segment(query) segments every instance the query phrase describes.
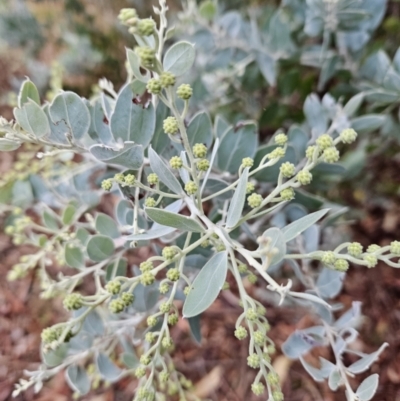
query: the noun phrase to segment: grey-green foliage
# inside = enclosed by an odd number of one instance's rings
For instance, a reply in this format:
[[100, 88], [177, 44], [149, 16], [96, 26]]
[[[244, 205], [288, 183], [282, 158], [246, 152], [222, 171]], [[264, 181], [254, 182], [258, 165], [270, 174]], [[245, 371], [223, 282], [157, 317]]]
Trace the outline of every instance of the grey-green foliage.
[[[377, 101], [370, 89], [355, 95], [344, 105], [328, 93], [321, 97], [309, 93], [303, 105], [305, 120], [260, 142], [257, 123], [252, 120], [229, 122], [213, 109], [197, 111], [201, 104], [191, 86], [185, 83], [186, 73], [201, 66], [201, 57], [196, 59], [195, 52], [209, 52], [208, 42], [177, 42], [166, 50], [168, 37], [165, 0], [160, 0], [158, 28], [151, 20], [141, 20], [134, 9], [122, 9], [120, 17], [140, 46], [127, 50], [128, 80], [117, 94], [109, 82], [101, 80], [102, 93], [86, 100], [71, 92], [60, 92], [50, 104], [40, 105], [39, 93], [31, 80], [24, 81], [14, 113], [16, 121], [1, 120], [1, 151], [12, 151], [26, 143], [33, 144], [46, 168], [13, 183], [4, 210], [8, 213], [6, 231], [16, 245], [29, 242], [38, 251], [22, 258], [7, 275], [10, 280], [21, 278], [32, 268], [38, 268], [44, 298], [62, 297], [65, 308], [72, 314], [69, 320], [45, 329], [42, 334], [42, 367], [16, 386], [15, 395], [33, 385], [39, 391], [44, 381], [64, 368], [72, 390], [85, 395], [92, 387], [92, 375], [83, 368], [91, 359], [99, 376], [109, 383], [134, 374], [138, 380], [135, 401], [150, 399], [174, 388], [183, 400], [199, 399], [181, 384], [186, 382], [174, 369], [169, 352], [173, 344], [170, 329], [180, 318], [179, 302], [184, 301], [182, 314], [189, 319], [194, 338], [200, 342], [200, 317], [229, 286], [226, 280], [235, 282], [242, 309], [233, 334], [240, 340], [250, 335], [248, 366], [259, 370], [251, 390], [258, 395], [268, 391], [270, 401], [284, 398], [270, 358], [275, 350], [265, 315], [265, 306], [247, 293], [244, 279], [254, 284], [258, 277], [276, 304], [307, 307], [318, 325], [292, 333], [281, 348], [289, 358], [298, 359], [315, 381], [327, 381], [332, 391], [344, 387], [348, 401], [370, 400], [378, 387], [378, 375], [371, 375], [354, 390], [348, 378], [368, 369], [388, 344], [370, 354], [358, 353], [359, 360], [346, 367], [342, 357], [356, 338], [362, 310], [357, 302], [336, 320], [333, 312], [344, 308], [333, 299], [339, 294], [350, 263], [373, 269], [380, 261], [399, 268], [400, 241], [381, 247], [373, 244], [365, 250], [360, 244], [344, 241], [334, 224], [347, 210], [314, 194], [334, 184], [353, 161], [338, 164], [342, 150], [357, 138], [383, 126], [387, 116], [376, 113], [355, 116], [363, 101]], [[253, 16], [248, 22], [237, 12], [226, 13], [215, 21], [239, 51], [232, 59], [232, 76], [235, 80], [249, 63], [256, 62], [270, 85], [276, 82], [279, 60], [290, 57], [297, 51], [291, 35], [301, 29], [308, 35], [325, 37], [317, 52], [329, 45], [332, 34], [351, 47], [351, 29], [367, 40], [380, 18], [384, 3], [371, 20], [361, 9], [351, 10], [347, 1], [287, 1], [269, 16], [266, 33], [258, 29]], [[333, 348], [333, 361], [321, 358], [318, 367], [305, 361], [304, 355], [319, 345]], [[396, 68], [388, 61], [385, 74], [366, 68], [363, 74], [371, 82], [383, 85], [388, 75], [393, 81]], [[49, 259], [72, 268], [54, 278], [46, 272]], [[146, 246], [149, 257], [137, 266], [130, 266], [128, 256]], [[200, 19], [215, 19], [215, 2], [200, 6]], [[113, 216], [96, 210], [106, 192], [105, 204], [115, 203]], [[81, 281], [93, 279], [89, 292], [79, 293]], [[41, 219], [35, 223], [24, 213], [29, 208]], [[284, 264], [294, 271], [291, 279], [281, 273]], [[296, 25], [285, 25], [286, 12], [291, 12]], [[332, 15], [340, 16], [334, 27], [326, 24]], [[225, 92], [217, 79], [216, 94]], [[221, 69], [222, 57], [211, 71]], [[355, 63], [361, 56], [352, 48]], [[342, 12], [327, 10], [332, 7], [343, 7]], [[159, 381], [168, 381], [169, 387], [158, 386]], [[372, 3], [363, 1], [362, 6], [369, 10]], [[184, 19], [193, 12], [189, 7], [183, 15]], [[241, 40], [252, 40], [250, 48]], [[322, 78], [328, 73], [320, 65]], [[292, 291], [295, 283], [302, 291]]]

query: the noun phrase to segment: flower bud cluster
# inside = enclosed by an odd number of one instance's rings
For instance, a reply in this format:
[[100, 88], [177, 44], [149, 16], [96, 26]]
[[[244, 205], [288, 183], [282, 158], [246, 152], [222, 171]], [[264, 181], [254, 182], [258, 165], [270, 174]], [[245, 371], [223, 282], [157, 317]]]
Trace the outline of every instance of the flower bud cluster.
[[152, 173], [147, 176], [147, 181], [149, 185], [154, 185], [158, 184], [159, 180], [158, 176], [156, 175], [158, 174]]
[[179, 130], [178, 122], [177, 121], [175, 117], [169, 116], [171, 117], [168, 117], [164, 120], [163, 125], [164, 132], [167, 134], [172, 135], [176, 134]]
[[[117, 183], [122, 187], [133, 187], [136, 183], [136, 179], [135, 175], [131, 174], [124, 175], [123, 173], [118, 173], [113, 177], [113, 181]], [[112, 181], [110, 187], [110, 183], [111, 179], [107, 179], [102, 182], [102, 188], [109, 191], [110, 190], [112, 186]]]
[[284, 162], [280, 167], [280, 171], [283, 177], [288, 178], [292, 177], [295, 173], [295, 165], [289, 162]]
[[193, 91], [192, 87], [188, 84], [181, 84], [178, 88], [176, 93], [178, 97], [184, 100], [188, 100], [192, 97], [193, 93]]
[[198, 188], [197, 184], [192, 181], [188, 181], [185, 185], [185, 190], [188, 195], [193, 195], [197, 193]]
[[146, 68], [151, 69], [155, 66], [154, 65], [156, 59], [155, 54], [155, 50], [149, 47], [136, 47], [135, 49], [135, 53], [139, 56], [140, 60], [142, 66]]
[[248, 157], [242, 159], [242, 165], [241, 163], [242, 168], [248, 168], [246, 167], [251, 168], [254, 164], [254, 160], [252, 158]]
[[64, 298], [63, 304], [65, 309], [69, 311], [76, 310], [80, 309], [83, 305], [83, 298], [81, 294], [77, 293], [73, 293], [68, 295]]
[[256, 193], [252, 193], [247, 199], [247, 201], [250, 207], [254, 209], [260, 206], [263, 200], [262, 196], [261, 195]]

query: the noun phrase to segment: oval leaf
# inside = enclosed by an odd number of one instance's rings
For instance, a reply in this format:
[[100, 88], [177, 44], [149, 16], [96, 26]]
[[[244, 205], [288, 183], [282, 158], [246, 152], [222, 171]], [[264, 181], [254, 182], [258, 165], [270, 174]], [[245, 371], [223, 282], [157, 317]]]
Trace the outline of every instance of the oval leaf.
[[122, 370], [115, 365], [108, 356], [100, 352], [96, 359], [96, 362], [97, 368], [100, 374], [104, 379], [108, 381], [113, 382], [117, 381], [122, 373]]
[[101, 143], [107, 145], [112, 145], [114, 142], [111, 132], [109, 124], [108, 119], [104, 111], [100, 99], [94, 103], [94, 105], [90, 107], [91, 117], [91, 125], [89, 131], [90, 136], [96, 141], [94, 142]]
[[307, 215], [282, 228], [283, 235], [286, 242], [290, 241], [296, 237], [301, 233], [314, 224], [327, 213], [331, 209], [323, 209], [323, 210], [313, 213]]
[[108, 265], [107, 266], [105, 270], [106, 272], [105, 278], [106, 282], [108, 282], [119, 276], [126, 276], [127, 268], [127, 260], [125, 259], [117, 259], [112, 263]]
[[375, 394], [378, 387], [379, 379], [379, 375], [377, 374], [373, 374], [365, 379], [360, 385], [357, 390], [356, 394], [358, 397], [359, 401], [368, 401], [372, 399]]
[[58, 123], [63, 122], [67, 127], [70, 133], [76, 141], [80, 139], [87, 133], [90, 126], [90, 113], [84, 101], [76, 94], [72, 92], [63, 92], [55, 97], [49, 108], [49, 112], [52, 122], [57, 125]]
[[164, 66], [164, 70], [170, 72], [175, 75], [179, 76], [183, 74], [190, 69], [194, 61], [195, 57], [195, 53], [194, 46], [188, 42], [181, 41], [175, 44], [169, 48], [165, 55], [163, 64]]
[[18, 149], [21, 145], [21, 143], [19, 142], [13, 141], [6, 138], [0, 138], [0, 151], [12, 151]]
[[388, 343], [384, 343], [376, 352], [364, 356], [354, 363], [348, 367], [348, 371], [349, 371], [354, 374], [358, 374], [363, 372], [370, 368], [371, 365], [377, 360], [379, 356], [388, 345]]
[[264, 232], [262, 236], [266, 238], [270, 238], [270, 241], [268, 245], [269, 250], [270, 254], [272, 250], [276, 250], [271, 254], [268, 265], [269, 267], [278, 263], [283, 259], [286, 254], [286, 243], [282, 232], [279, 228], [273, 227]]
[[36, 103], [30, 99], [21, 109], [17, 108], [14, 109], [14, 115], [19, 125], [26, 131], [35, 136], [39, 138], [50, 134], [50, 126], [45, 113], [41, 107]]
[[328, 385], [331, 390], [335, 391], [337, 390], [339, 386], [341, 381], [341, 377], [340, 372], [336, 369], [332, 371], [331, 372], [328, 379]]
[[385, 115], [375, 114], [366, 115], [352, 119], [351, 122], [351, 127], [359, 133], [368, 133], [376, 130], [382, 127], [385, 122], [387, 117]]
[[193, 145], [197, 143], [204, 143], [208, 148], [211, 144], [213, 137], [211, 120], [207, 112], [200, 112], [194, 116], [190, 122], [187, 129], [187, 133], [189, 140], [190, 145], [194, 146]]
[[189, 217], [166, 211], [161, 209], [153, 208], [149, 207], [145, 209], [148, 216], [155, 222], [164, 226], [173, 227], [184, 231], [195, 232], [203, 232], [204, 228], [195, 220]]
[[342, 289], [344, 277], [345, 277], [345, 273], [330, 269], [324, 268], [317, 278], [316, 286], [321, 297], [330, 299], [336, 297]]
[[143, 104], [136, 102], [137, 93], [135, 91], [135, 81], [132, 83], [128, 83], [119, 93], [114, 110], [111, 116], [110, 125], [112, 134], [115, 140], [130, 141], [140, 144], [145, 148], [149, 145], [154, 133], [155, 127], [155, 111], [151, 102], [147, 107]]
[[65, 260], [68, 266], [79, 269], [83, 267], [84, 265], [84, 257], [83, 253], [80, 248], [73, 246], [75, 247], [70, 247], [71, 243], [66, 245], [64, 257], [65, 255]]
[[101, 213], [99, 213], [96, 218], [95, 223], [95, 227], [97, 231], [101, 234], [115, 239], [116, 238], [120, 237], [120, 235], [118, 227], [114, 220], [109, 216], [105, 214]]
[[122, 166], [126, 168], [136, 170], [140, 168], [143, 163], [143, 147], [132, 142], [125, 142], [122, 149], [116, 149], [104, 146], [105, 145], [95, 145], [91, 146], [89, 150], [92, 155], [97, 159], [104, 163], [113, 165], [113, 164]]
[[227, 215], [226, 224], [227, 228], [231, 228], [235, 226], [239, 221], [241, 217], [245, 201], [246, 193], [246, 189], [248, 178], [249, 169], [247, 167], [243, 172], [240, 178], [232, 199], [231, 203], [230, 203]]
[[242, 159], [246, 157], [254, 157], [258, 144], [258, 131], [257, 126], [253, 123], [242, 123], [240, 126], [232, 127], [222, 138], [217, 154], [217, 165], [221, 171], [228, 171], [233, 174], [237, 172], [242, 162]]
[[155, 239], [161, 238], [163, 236], [170, 234], [176, 230], [176, 228], [170, 227], [160, 227], [162, 228], [153, 229], [146, 232], [145, 233], [135, 234], [125, 237], [127, 240], [136, 241], [141, 241]]
[[196, 342], [199, 344], [201, 343], [202, 336], [201, 335], [200, 316], [201, 315], [198, 315], [187, 319], [189, 323], [191, 333]]
[[87, 251], [89, 258], [93, 261], [98, 262], [102, 261], [106, 259], [113, 254], [114, 250], [114, 243], [109, 237], [101, 235], [96, 235], [91, 237], [87, 245]]
[[315, 345], [314, 339], [308, 334], [302, 331], [296, 331], [287, 338], [287, 339], [282, 345], [281, 349], [286, 356], [291, 359], [297, 359], [312, 349]]
[[91, 385], [90, 380], [87, 374], [86, 370], [79, 366], [75, 365], [70, 365], [66, 372], [66, 378], [67, 382], [72, 390], [77, 392], [81, 395], [85, 395], [90, 391]]
[[27, 78], [22, 84], [18, 98], [18, 108], [22, 108], [24, 104], [28, 102], [29, 100], [30, 99], [37, 104], [40, 105], [40, 98], [38, 90], [34, 83]]
[[183, 192], [181, 185], [170, 169], [150, 146], [148, 154], [149, 154], [150, 165], [153, 171], [153, 172], [157, 174], [161, 182], [165, 185], [172, 191], [177, 194], [182, 194]]
[[193, 317], [198, 315], [207, 309], [216, 299], [225, 281], [227, 273], [228, 263], [227, 252], [219, 252], [212, 257], [204, 266], [192, 284], [192, 287], [183, 306], [183, 317], [188, 318]]
[[136, 79], [146, 83], [149, 79], [149, 75], [142, 75], [140, 68], [140, 60], [136, 53], [130, 49], [126, 49], [127, 59], [129, 63], [129, 65]]
[[300, 357], [300, 360], [304, 368], [311, 376], [316, 382], [323, 382], [324, 380], [324, 374], [321, 369], [316, 368], [310, 364], [305, 361], [304, 358]]

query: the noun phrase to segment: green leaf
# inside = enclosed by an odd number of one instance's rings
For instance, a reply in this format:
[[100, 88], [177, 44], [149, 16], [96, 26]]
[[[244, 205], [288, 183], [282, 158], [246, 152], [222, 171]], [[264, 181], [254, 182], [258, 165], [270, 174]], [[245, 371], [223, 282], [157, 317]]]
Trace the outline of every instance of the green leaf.
[[20, 90], [18, 98], [18, 107], [21, 108], [23, 107], [25, 103], [27, 103], [30, 99], [37, 104], [40, 105], [40, 98], [38, 90], [34, 83], [27, 78], [23, 83]]
[[202, 339], [201, 333], [200, 318], [201, 315], [196, 315], [198, 316], [195, 316], [188, 318], [189, 325], [190, 327], [191, 333], [193, 337], [198, 344], [200, 344]]
[[65, 255], [65, 260], [68, 266], [75, 268], [80, 269], [85, 266], [84, 265], [84, 255], [80, 248], [76, 246], [71, 247], [72, 244], [67, 244], [65, 248], [64, 257]]
[[18, 123], [24, 130], [38, 138], [45, 136], [50, 134], [50, 126], [46, 114], [38, 104], [31, 100], [29, 100], [21, 109], [17, 108], [14, 109], [14, 115]]
[[225, 281], [227, 273], [228, 263], [227, 252], [219, 252], [212, 257], [201, 270], [197, 277], [195, 279], [183, 307], [183, 317], [188, 318], [193, 317], [198, 315], [207, 309], [216, 299]]
[[89, 257], [92, 261], [99, 262], [104, 260], [111, 256], [114, 252], [114, 243], [109, 237], [101, 235], [93, 235], [89, 240], [87, 246], [87, 252]]
[[218, 114], [215, 118], [214, 124], [214, 128], [217, 139], [218, 138], [222, 139], [230, 127], [230, 126], [222, 116]]
[[176, 230], [176, 228], [170, 227], [161, 227], [156, 229], [152, 229], [144, 233], [137, 234], [133, 234], [126, 237], [127, 240], [134, 241], [142, 241], [154, 239], [157, 239], [163, 236], [170, 234]]
[[183, 165], [179, 170], [179, 174], [181, 179], [184, 184], [188, 183], [190, 180], [190, 175], [188, 169], [187, 171], [188, 165], [188, 163], [185, 151], [181, 151], [180, 156], [182, 160], [183, 164]]
[[297, 189], [295, 191], [295, 195], [296, 203], [305, 206], [308, 210], [312, 211], [313, 210], [318, 210], [324, 203], [324, 199], [321, 197], [315, 196], [303, 190]]
[[6, 138], [0, 138], [0, 151], [12, 151], [18, 149], [21, 145], [21, 143], [16, 141], [11, 140]]
[[80, 395], [84, 395], [89, 392], [91, 387], [91, 383], [88, 375], [85, 369], [78, 365], [70, 365], [66, 371], [66, 378], [67, 382], [72, 390], [79, 393]]
[[302, 129], [296, 125], [292, 125], [289, 129], [288, 133], [287, 133], [289, 145], [293, 148], [296, 156], [296, 163], [297, 163], [303, 160], [309, 139], [309, 135]]
[[276, 86], [276, 77], [277, 73], [276, 62], [272, 56], [264, 51], [256, 51], [256, 61], [259, 68], [263, 76], [270, 86]]
[[49, 367], [54, 367], [59, 365], [63, 362], [67, 355], [68, 347], [68, 345], [64, 343], [59, 346], [54, 350], [50, 349], [45, 352], [44, 353], [42, 349], [41, 355], [43, 362]]
[[173, 227], [179, 229], [183, 231], [196, 232], [203, 232], [204, 228], [196, 221], [192, 218], [181, 215], [160, 209], [156, 208], [151, 208], [149, 207], [145, 209], [147, 214], [153, 221], [164, 226]]
[[[211, 195], [216, 193], [224, 189], [230, 185], [224, 181], [215, 178], [211, 178], [209, 179], [208, 179], [204, 188], [204, 193], [208, 195], [208, 194]], [[217, 197], [215, 198], [218, 199], [224, 200], [231, 199], [233, 195], [233, 191], [232, 190], [228, 190]]]
[[101, 213], [99, 213], [96, 218], [95, 223], [95, 227], [98, 232], [103, 235], [110, 237], [114, 239], [120, 237], [120, 233], [117, 225], [113, 219], [109, 216], [105, 214]]
[[270, 250], [275, 249], [276, 251], [270, 260], [268, 265], [271, 266], [278, 263], [283, 259], [286, 254], [286, 244], [284, 236], [282, 232], [279, 228], [273, 227], [266, 230], [262, 235], [262, 236], [266, 238], [271, 238], [268, 246]]
[[81, 227], [77, 230], [76, 235], [76, 239], [78, 239], [82, 245], [86, 246], [87, 243], [90, 237], [90, 235], [88, 231], [84, 228]]
[[49, 112], [52, 122], [57, 125], [58, 123], [63, 122], [67, 127], [70, 133], [75, 140], [79, 140], [87, 133], [90, 126], [90, 113], [84, 101], [76, 94], [72, 92], [63, 92], [55, 97], [49, 108]]
[[146, 106], [140, 103], [136, 104], [135, 100], [138, 94], [135, 90], [135, 83], [138, 81], [134, 81], [125, 85], [120, 92], [117, 99], [114, 110], [111, 116], [110, 123], [111, 131], [113, 136], [116, 141], [120, 139], [124, 142], [131, 141], [141, 145], [145, 148], [149, 145], [153, 136], [155, 128], [155, 111], [151, 101], [148, 106]]
[[54, 211], [49, 208], [47, 208], [43, 211], [42, 218], [43, 222], [45, 226], [53, 230], [58, 230], [60, 227], [60, 222], [58, 217], [56, 213], [52, 212]]
[[143, 162], [143, 149], [142, 145], [138, 145], [133, 142], [125, 142], [122, 149], [116, 149], [104, 146], [105, 145], [94, 145], [89, 148], [90, 153], [97, 159], [107, 164], [113, 165], [117, 165], [122, 166], [128, 169], [138, 170], [142, 166]]
[[133, 292], [135, 299], [133, 305], [134, 310], [138, 312], [147, 312], [153, 308], [156, 304], [159, 298], [159, 290], [158, 285], [159, 284], [155, 283], [149, 286], [144, 286], [141, 284], [137, 285]]
[[89, 133], [92, 139], [99, 143], [99, 142], [106, 145], [112, 145], [114, 141], [106, 115], [104, 111], [100, 100], [97, 100], [94, 104], [90, 109], [91, 115], [91, 127], [90, 125]]
[[190, 69], [194, 61], [195, 57], [195, 53], [194, 46], [188, 42], [183, 41], [175, 44], [169, 48], [165, 55], [163, 63], [164, 67], [164, 70], [170, 72], [175, 75], [178, 76], [182, 75]]
[[211, 20], [215, 17], [217, 11], [217, 7], [215, 1], [211, 0], [205, 0], [200, 3], [199, 9], [199, 13], [202, 17], [206, 19]]
[[332, 391], [336, 391], [337, 390], [339, 386], [341, 381], [341, 377], [340, 373], [338, 369], [333, 369], [329, 375], [328, 381], [328, 385], [329, 387]]
[[74, 205], [70, 204], [64, 209], [62, 217], [62, 221], [64, 225], [69, 225], [73, 222], [76, 211], [76, 207]]
[[107, 266], [105, 270], [106, 272], [105, 278], [106, 282], [113, 280], [115, 277], [122, 276], [126, 276], [127, 270], [127, 260], [122, 258], [116, 260], [112, 263], [108, 265]]
[[338, 271], [326, 268], [323, 268], [322, 272], [319, 275], [316, 282], [316, 288], [318, 289], [319, 295], [323, 298], [328, 298], [328, 299], [336, 297], [342, 289], [344, 277], [345, 277], [345, 273], [339, 272]]
[[323, 209], [323, 210], [313, 213], [307, 215], [282, 228], [283, 235], [286, 242], [290, 241], [296, 237], [301, 233], [314, 224], [326, 214], [330, 209]]
[[156, 109], [156, 124], [154, 134], [151, 143], [152, 147], [158, 154], [162, 154], [164, 150], [170, 143], [169, 136], [164, 133], [163, 126], [163, 122], [168, 115], [168, 108], [163, 102], [159, 102]]
[[125, 199], [120, 199], [115, 209], [115, 215], [119, 224], [123, 226], [130, 225], [132, 225], [133, 221], [133, 215], [134, 217], [132, 203]]
[[12, 191], [12, 202], [14, 206], [18, 206], [22, 208], [25, 208], [32, 205], [34, 197], [31, 184], [27, 181], [16, 181], [13, 186]]
[[328, 123], [328, 114], [324, 108], [317, 95], [315, 94], [310, 94], [306, 99], [303, 109], [305, 115], [308, 123], [311, 128], [315, 131], [315, 134], [319, 135], [325, 133], [327, 129]]
[[57, 144], [68, 144], [67, 135], [70, 130], [65, 122], [62, 120], [56, 123], [53, 123], [51, 119], [49, 108], [49, 104], [45, 104], [43, 107], [43, 111], [44, 111], [48, 120], [50, 128], [50, 133], [48, 137], [46, 138], [51, 142]]
[[361, 105], [364, 99], [364, 93], [362, 92], [353, 96], [346, 104], [343, 109], [343, 110], [347, 117], [351, 117], [357, 112]]
[[148, 151], [151, 169], [158, 175], [160, 181], [172, 191], [177, 194], [183, 194], [183, 191], [181, 185], [170, 169], [150, 146], [149, 151]]
[[243, 172], [240, 178], [237, 186], [231, 201], [229, 207], [227, 214], [226, 225], [227, 228], [231, 228], [235, 226], [239, 221], [241, 217], [245, 201], [246, 195], [246, 189], [248, 178], [249, 169], [247, 167]]
[[372, 399], [375, 394], [378, 387], [379, 381], [379, 375], [377, 374], [373, 374], [366, 378], [360, 385], [357, 389], [356, 392], [359, 401], [368, 401]]
[[[87, 332], [93, 335], [94, 336], [100, 336], [104, 335], [105, 331], [105, 329], [104, 324], [102, 319], [96, 310], [92, 310], [86, 317], [83, 324], [82, 330]], [[86, 308], [82, 308], [78, 311], [83, 314], [86, 310]]]
[[[314, 331], [315, 328], [319, 329], [320, 326], [316, 326], [309, 329], [301, 330], [297, 330], [291, 334], [283, 344], [281, 348], [283, 352], [288, 358], [293, 359], [297, 359], [308, 352], [314, 347], [320, 345], [311, 334], [315, 334]], [[322, 333], [317, 333], [323, 335], [323, 331]]]
[[386, 120], [386, 116], [378, 114], [370, 114], [366, 115], [352, 119], [351, 122], [351, 126], [356, 132], [361, 133], [368, 133], [376, 130], [382, 127]]
[[145, 83], [147, 83], [149, 79], [149, 75], [148, 74], [144, 75], [141, 73], [140, 66], [140, 60], [136, 53], [132, 50], [130, 49], [126, 49], [127, 59], [129, 63], [129, 65], [132, 71], [135, 78]]
[[363, 372], [370, 368], [370, 367], [379, 357], [379, 356], [384, 350], [388, 345], [388, 343], [384, 343], [378, 350], [370, 354], [365, 355], [357, 361], [348, 367], [348, 371], [354, 374], [358, 374]]
[[187, 131], [188, 136], [190, 145], [192, 146], [197, 143], [204, 143], [208, 148], [211, 144], [213, 139], [211, 120], [207, 112], [199, 112], [193, 117], [188, 126]]
[[300, 360], [304, 368], [316, 382], [323, 382], [324, 380], [324, 375], [322, 371], [322, 370], [319, 369], [306, 362], [303, 358], [304, 357], [300, 357]]
[[242, 158], [249, 157], [253, 158], [256, 152], [258, 144], [258, 130], [256, 125], [252, 122], [243, 122], [232, 128], [223, 136], [217, 154], [217, 162], [218, 168], [222, 171], [227, 171], [233, 174], [237, 172], [242, 162]]
[[104, 379], [110, 382], [114, 382], [118, 380], [120, 377], [123, 371], [115, 365], [107, 355], [103, 353], [99, 353], [96, 359], [96, 365], [99, 373], [102, 377]]
[[367, 102], [371, 103], [375, 103], [381, 105], [396, 103], [399, 101], [400, 97], [398, 93], [392, 91], [380, 89], [376, 89], [378, 90], [372, 90], [365, 92], [365, 98]]
[[136, 355], [133, 355], [135, 354], [125, 352], [125, 353], [122, 354], [121, 359], [127, 368], [132, 369], [133, 369], [137, 368], [140, 364], [140, 362]]

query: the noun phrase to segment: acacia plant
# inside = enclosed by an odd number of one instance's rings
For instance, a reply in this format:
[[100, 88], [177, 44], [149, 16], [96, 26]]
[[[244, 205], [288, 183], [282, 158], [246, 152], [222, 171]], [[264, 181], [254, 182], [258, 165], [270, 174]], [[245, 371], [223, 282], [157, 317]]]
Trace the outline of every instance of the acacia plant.
[[[138, 378], [134, 400], [165, 400], [167, 396], [182, 400], [195, 400], [190, 381], [175, 369], [171, 355], [174, 345], [171, 328], [182, 318], [188, 319], [195, 340], [201, 340], [199, 317], [217, 298], [221, 290], [229, 290], [227, 275], [237, 288], [234, 292], [243, 311], [237, 320], [234, 336], [239, 340], [249, 339], [248, 365], [256, 371], [251, 391], [271, 401], [283, 401], [284, 395], [271, 361], [275, 348], [266, 316], [266, 307], [246, 291], [244, 279], [255, 285], [257, 279], [270, 304], [300, 305], [309, 308], [317, 324], [304, 330], [294, 331], [281, 348], [288, 357], [300, 360], [309, 374], [317, 381], [327, 380], [332, 391], [344, 387], [348, 401], [369, 401], [378, 387], [378, 374], [367, 377], [358, 388], [352, 388], [350, 378], [368, 369], [387, 345], [368, 355], [351, 349], [360, 319], [360, 304], [356, 302], [335, 321], [334, 314], [343, 307], [330, 301], [338, 294], [350, 263], [373, 269], [380, 261], [399, 268], [400, 242], [394, 241], [388, 246], [371, 245], [366, 250], [357, 242], [344, 242], [332, 223], [340, 214], [336, 205], [307, 214], [303, 204], [311, 199], [301, 190], [312, 182], [315, 170], [338, 162], [341, 150], [356, 140], [357, 134], [348, 121], [337, 123], [336, 114], [325, 116], [323, 124], [316, 124], [304, 142], [304, 132], [294, 129], [287, 134], [280, 130], [265, 144], [259, 144], [257, 124], [253, 121], [242, 121], [233, 126], [217, 115], [213, 125], [207, 111], [191, 113], [193, 89], [183, 78], [195, 61], [195, 47], [184, 40], [166, 47], [174, 32], [168, 28], [166, 0], [160, 0], [160, 6], [153, 9], [159, 20], [139, 18], [135, 9], [123, 9], [118, 17], [136, 39], [137, 47], [127, 50], [128, 80], [118, 93], [106, 79], [100, 82], [101, 92], [88, 101], [69, 91], [62, 91], [49, 103], [41, 105], [38, 90], [29, 79], [22, 84], [13, 121], [1, 120], [0, 149], [5, 152], [19, 149], [20, 157], [9, 181], [3, 183], [2, 212], [7, 214], [6, 233], [12, 237], [13, 244], [32, 244], [37, 252], [23, 256], [8, 274], [9, 280], [20, 279], [34, 268], [42, 287], [42, 298], [60, 297], [71, 317], [42, 331], [42, 365], [16, 386], [15, 395], [32, 386], [39, 392], [44, 381], [64, 369], [68, 383], [76, 393], [83, 395], [99, 385], [100, 380], [114, 382], [127, 376]], [[320, 366], [312, 366], [303, 356], [318, 345], [332, 347], [333, 361], [320, 358]], [[104, 198], [116, 203], [114, 217], [98, 212], [96, 208]], [[130, 262], [140, 247], [150, 255], [137, 266]], [[291, 266], [295, 274], [292, 279], [281, 278], [280, 272], [283, 265]], [[359, 359], [348, 367], [343, 362], [343, 353], [354, 353]], [[306, 105], [310, 115], [318, 123], [318, 107], [312, 102]], [[312, 199], [311, 208], [318, 209], [326, 202]], [[320, 235], [329, 231], [329, 240]], [[323, 225], [315, 224], [324, 217]]]

